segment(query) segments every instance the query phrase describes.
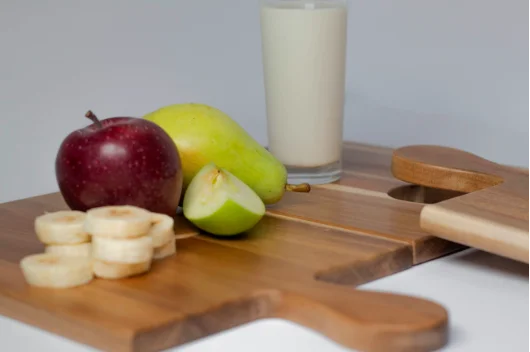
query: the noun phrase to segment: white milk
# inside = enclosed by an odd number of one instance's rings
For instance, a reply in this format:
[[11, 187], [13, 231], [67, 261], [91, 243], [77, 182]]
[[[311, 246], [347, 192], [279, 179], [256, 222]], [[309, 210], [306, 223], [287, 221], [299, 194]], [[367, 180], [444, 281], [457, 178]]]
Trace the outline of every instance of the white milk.
[[317, 167], [340, 161], [342, 146], [347, 13], [346, 3], [322, 1], [305, 2], [301, 1], [278, 1], [274, 3], [263, 3], [261, 9], [262, 43], [269, 145], [269, 149], [285, 166], [302, 167]]

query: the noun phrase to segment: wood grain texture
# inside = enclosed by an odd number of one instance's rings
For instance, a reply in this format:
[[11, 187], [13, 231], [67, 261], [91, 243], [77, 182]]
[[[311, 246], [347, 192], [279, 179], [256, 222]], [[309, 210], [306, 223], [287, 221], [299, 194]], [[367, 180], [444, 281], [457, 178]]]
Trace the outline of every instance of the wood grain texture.
[[527, 263], [529, 262], [529, 243], [528, 230], [529, 226], [528, 185], [529, 180], [527, 171], [494, 163], [475, 155], [456, 149], [437, 146], [420, 145], [400, 148], [393, 152], [392, 172], [398, 178], [404, 181], [421, 185], [466, 193], [460, 196], [425, 206], [421, 211], [420, 220], [421, 228], [442, 238]]
[[232, 239], [219, 239], [214, 237], [202, 236], [201, 239], [223, 246], [248, 251], [263, 257], [271, 257], [308, 270], [308, 275], [323, 281], [357, 286], [362, 284], [403, 270], [412, 266], [412, 251], [410, 246], [358, 233], [341, 231], [337, 229], [318, 226], [310, 222], [294, 221], [290, 218], [268, 215], [258, 225], [246, 234]]
[[[386, 192], [369, 190], [353, 187], [333, 184], [333, 185], [314, 186], [310, 193], [287, 193], [281, 202], [267, 208], [269, 214], [281, 215], [295, 219], [314, 222], [322, 225], [360, 233], [399, 242], [411, 246], [413, 253], [413, 263], [418, 264], [463, 248], [461, 245], [443, 240], [433, 236], [420, 228], [419, 217], [424, 204], [399, 200], [390, 197]], [[385, 190], [390, 191], [394, 187], [390, 187]]]
[[224, 240], [200, 234], [181, 216], [177, 216], [176, 229], [181, 236], [177, 244], [177, 255], [154, 263], [149, 274], [121, 280], [95, 280], [88, 285], [72, 289], [56, 290], [31, 287], [25, 283], [18, 264], [25, 255], [43, 251], [33, 231], [33, 219], [44, 212], [66, 209], [58, 193], [0, 204], [0, 222], [4, 225], [0, 231], [0, 313], [106, 351], [157, 351], [189, 342], [211, 334], [261, 318], [276, 317], [287, 319], [315, 330], [346, 346], [363, 351], [424, 351], [437, 349], [446, 343], [448, 318], [445, 310], [435, 303], [410, 297], [357, 290], [320, 281], [356, 284], [412, 266], [411, 247], [402, 243], [321, 226], [309, 222], [289, 220], [281, 216], [269, 216], [245, 236]]

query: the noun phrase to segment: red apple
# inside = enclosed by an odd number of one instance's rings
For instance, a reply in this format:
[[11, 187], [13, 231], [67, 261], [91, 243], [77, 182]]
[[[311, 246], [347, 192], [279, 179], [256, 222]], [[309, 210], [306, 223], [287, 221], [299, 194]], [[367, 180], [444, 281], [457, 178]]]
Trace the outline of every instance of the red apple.
[[61, 144], [55, 162], [55, 172], [60, 191], [66, 203], [71, 209], [85, 211], [91, 208], [108, 205], [135, 205], [151, 211], [167, 214], [172, 216], [176, 213], [182, 190], [183, 175], [177, 147], [168, 134], [160, 127], [154, 123], [144, 119], [131, 117], [116, 117], [100, 120], [90, 111], [85, 115], [92, 120], [92, 124], [69, 134]]

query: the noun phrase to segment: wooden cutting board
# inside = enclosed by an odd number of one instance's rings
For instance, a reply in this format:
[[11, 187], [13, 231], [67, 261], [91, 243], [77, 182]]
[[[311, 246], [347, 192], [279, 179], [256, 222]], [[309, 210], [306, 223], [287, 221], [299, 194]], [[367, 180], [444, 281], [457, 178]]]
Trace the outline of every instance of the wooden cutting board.
[[[281, 202], [269, 207], [269, 214], [319, 224], [323, 226], [357, 232], [407, 245], [412, 251], [412, 264], [419, 264], [464, 248], [464, 246], [433, 236], [420, 228], [419, 219], [420, 212], [425, 205], [422, 201], [432, 198], [444, 198], [454, 196], [454, 192], [441, 192], [435, 189], [415, 186], [396, 179], [391, 173], [392, 149], [372, 146], [358, 143], [347, 142], [344, 147], [343, 162], [344, 172], [341, 180], [332, 184], [313, 187], [310, 194], [298, 193], [289, 193]], [[390, 195], [404, 193], [397, 199]], [[412, 201], [403, 201], [404, 198], [415, 199]]]
[[[346, 346], [363, 351], [430, 351], [442, 346], [447, 342], [448, 316], [444, 308], [433, 302], [392, 294], [356, 290], [352, 287], [395, 273], [464, 247], [428, 234], [419, 227], [419, 216], [424, 204], [405, 200], [416, 187], [395, 179], [390, 173], [392, 150], [346, 142], [344, 149], [345, 177], [333, 184], [314, 187], [309, 194], [287, 193], [282, 201], [268, 209], [268, 213], [256, 227], [245, 235], [230, 239], [219, 239], [200, 233], [181, 216], [177, 216], [175, 229], [179, 237], [177, 255], [155, 263], [148, 274], [122, 280], [95, 280], [88, 285], [73, 289], [55, 290], [28, 287], [17, 264], [26, 255], [44, 251], [33, 231], [33, 219], [40, 214], [67, 208], [58, 192], [0, 204], [0, 313], [26, 323], [106, 351], [155, 351], [183, 344], [253, 320], [270, 317], [284, 318], [306, 326]], [[421, 188], [425, 195], [445, 196]]]
[[420, 185], [461, 192], [463, 195], [425, 206], [421, 211], [420, 222], [422, 229], [442, 238], [527, 263], [529, 262], [529, 171], [497, 164], [470, 153], [452, 148], [424, 145], [400, 147], [393, 154], [392, 171], [396, 178]]

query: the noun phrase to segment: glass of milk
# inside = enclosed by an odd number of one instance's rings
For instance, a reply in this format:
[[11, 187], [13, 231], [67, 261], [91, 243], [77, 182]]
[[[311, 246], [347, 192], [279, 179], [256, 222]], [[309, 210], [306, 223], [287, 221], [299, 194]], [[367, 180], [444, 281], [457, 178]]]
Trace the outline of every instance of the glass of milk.
[[338, 180], [341, 175], [341, 160], [343, 136], [343, 120], [345, 81], [346, 40], [347, 32], [347, 0], [261, 0], [260, 6], [261, 20], [261, 33], [269, 150], [288, 169], [288, 182], [318, 184], [328, 183]]

